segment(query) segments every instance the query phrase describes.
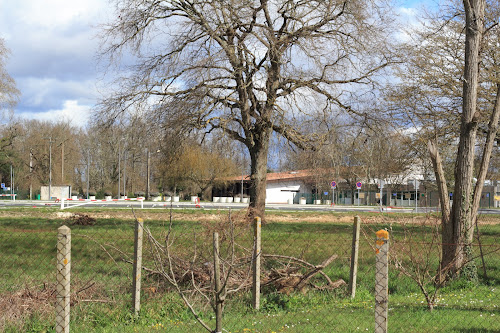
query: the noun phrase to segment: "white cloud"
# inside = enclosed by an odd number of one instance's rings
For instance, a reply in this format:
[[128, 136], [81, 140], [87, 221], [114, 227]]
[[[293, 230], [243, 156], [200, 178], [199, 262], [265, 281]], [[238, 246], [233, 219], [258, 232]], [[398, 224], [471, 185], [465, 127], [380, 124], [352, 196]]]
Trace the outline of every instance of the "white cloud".
[[417, 13], [417, 10], [415, 8], [411, 8], [399, 7], [398, 10], [400, 14], [405, 16], [408, 17], [416, 17]]
[[[0, 0], [0, 37], [5, 38], [7, 47], [13, 52], [7, 64], [7, 70], [16, 81], [22, 94], [16, 113], [21, 117], [47, 120], [63, 117], [75, 119], [75, 115], [71, 111], [77, 112], [90, 107], [96, 102], [96, 90], [95, 85], [99, 77], [94, 59], [99, 41], [95, 37], [98, 32], [96, 25], [107, 21], [107, 17], [111, 12], [110, 1], [104, 0]], [[80, 117], [77, 123], [84, 118]]]
[[8, 0], [0, 0], [0, 7], [4, 13], [9, 22], [18, 25], [24, 26], [29, 29], [31, 27], [36, 27], [40, 30], [58, 30], [66, 26], [70, 26], [77, 22], [81, 22], [90, 23], [94, 21], [94, 18], [99, 16], [107, 5], [107, 1], [101, 0], [42, 0], [18, 0], [14, 1]]
[[65, 121], [69, 121], [72, 126], [79, 127], [84, 127], [88, 121], [90, 114], [92, 106], [86, 105], [81, 105], [75, 100], [65, 100], [62, 109], [58, 109], [41, 112], [27, 112], [19, 113], [18, 116], [28, 119], [35, 119], [39, 120], [52, 122]]

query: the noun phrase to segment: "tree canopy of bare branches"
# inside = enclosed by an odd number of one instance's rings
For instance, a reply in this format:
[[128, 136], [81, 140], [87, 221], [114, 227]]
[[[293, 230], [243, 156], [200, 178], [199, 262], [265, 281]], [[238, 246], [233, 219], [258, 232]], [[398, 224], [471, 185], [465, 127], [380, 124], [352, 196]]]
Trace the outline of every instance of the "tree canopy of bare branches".
[[373, 79], [392, 61], [387, 40], [390, 20], [383, 17], [391, 11], [383, 1], [359, 0], [294, 1], [278, 0], [186, 1], [116, 0], [116, 19], [103, 28], [103, 55], [114, 64], [130, 63], [130, 57], [123, 57], [124, 61], [120, 62], [120, 56], [131, 50], [135, 56], [133, 65], [123, 70], [128, 74], [119, 79], [115, 91], [103, 99], [97, 114], [107, 120], [112, 120], [139, 104], [147, 105], [151, 117], [162, 123], [204, 130], [208, 133], [222, 133], [244, 144], [248, 149], [251, 160], [251, 179], [250, 204], [255, 214], [263, 215], [269, 143], [274, 133], [285, 138], [291, 144], [300, 148], [312, 147], [321, 139], [320, 131], [328, 128], [327, 120], [334, 114], [345, 111], [352, 116], [367, 117], [356, 109], [357, 95], [368, 91], [376, 83]]
[[18, 99], [19, 93], [14, 80], [9, 74], [6, 69], [6, 63], [9, 53], [9, 51], [5, 45], [4, 40], [0, 38], [0, 111], [11, 109], [16, 103]]
[[[442, 220], [442, 269], [456, 273], [461, 270], [471, 253], [471, 244], [481, 195], [495, 141], [497, 137], [500, 112], [499, 13], [498, 1], [480, 0], [465, 0], [461, 3], [451, 1], [447, 9], [428, 19], [426, 26], [418, 31], [416, 41], [409, 52], [409, 60], [401, 73], [403, 81], [393, 95], [397, 115], [407, 114], [400, 119], [408, 119], [415, 128], [420, 129], [422, 140], [427, 141], [438, 187], [443, 215]], [[450, 145], [458, 148], [452, 158], [441, 157], [444, 145]], [[446, 162], [451, 162], [454, 166], [454, 175], [445, 175]], [[449, 203], [448, 186], [453, 186], [453, 207]], [[454, 182], [447, 182], [447, 178], [452, 178]]]

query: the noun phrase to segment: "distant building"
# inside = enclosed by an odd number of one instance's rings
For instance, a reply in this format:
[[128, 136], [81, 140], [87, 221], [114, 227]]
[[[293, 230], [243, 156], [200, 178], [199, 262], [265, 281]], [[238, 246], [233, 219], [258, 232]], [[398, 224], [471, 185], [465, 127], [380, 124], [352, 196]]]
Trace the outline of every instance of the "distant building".
[[[276, 204], [299, 203], [300, 197], [305, 196], [312, 199], [312, 195], [314, 191], [314, 174], [312, 170], [300, 170], [298, 171], [291, 171], [267, 174], [266, 203]], [[230, 196], [237, 196], [242, 194], [248, 197], [249, 181], [249, 176], [243, 176], [241, 177], [227, 178], [228, 186], [221, 188], [213, 189], [213, 196], [217, 197]]]
[[49, 186], [41, 186], [40, 199], [43, 200], [47, 200], [64, 199], [71, 198], [71, 186], [69, 185], [61, 185], [57, 186], [51, 186], [50, 191], [50, 198], [49, 195]]
[[[382, 197], [380, 194], [380, 179], [362, 180], [357, 180], [353, 183], [362, 182], [362, 188], [358, 191], [355, 184], [350, 184], [346, 179], [335, 179], [337, 184], [335, 191], [335, 203], [346, 205], [374, 205], [379, 204], [381, 197], [383, 205], [400, 207], [439, 206], [439, 198], [434, 180], [424, 180], [422, 176], [414, 172], [403, 175], [392, 175], [383, 180]], [[331, 170], [303, 170], [272, 173], [267, 173], [266, 204], [298, 204], [301, 198], [306, 200], [306, 203], [311, 204], [320, 199], [322, 203], [332, 199], [332, 189], [329, 185], [333, 179]], [[225, 179], [227, 185], [219, 188], [213, 188], [212, 193], [213, 197], [238, 197], [242, 195], [248, 198], [249, 190], [249, 176], [239, 176]], [[500, 182], [494, 181], [486, 181], [483, 190], [480, 203], [480, 207], [500, 207]], [[451, 191], [449, 195], [450, 201], [453, 196]]]

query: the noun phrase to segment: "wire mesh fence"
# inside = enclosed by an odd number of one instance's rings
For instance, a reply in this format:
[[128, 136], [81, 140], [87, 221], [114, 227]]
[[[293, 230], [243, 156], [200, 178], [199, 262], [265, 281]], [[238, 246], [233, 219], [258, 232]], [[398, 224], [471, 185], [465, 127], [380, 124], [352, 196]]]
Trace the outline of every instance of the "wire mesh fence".
[[[71, 229], [71, 255], [62, 255], [63, 248], [58, 243], [58, 230], [62, 220], [38, 218], [2, 220], [0, 237], [2, 282], [0, 288], [0, 331], [59, 331], [57, 317], [64, 313], [59, 292], [66, 286], [58, 276], [63, 268], [59, 262], [67, 258], [70, 267], [71, 285], [68, 304], [71, 312], [69, 323], [72, 331], [146, 331], [193, 332], [216, 331], [220, 328], [222, 332], [335, 332], [380, 331], [408, 332], [500, 332], [500, 291], [500, 225], [496, 219], [481, 218], [476, 230], [469, 257], [460, 277], [447, 280], [440, 275], [440, 239], [438, 218], [434, 216], [367, 215], [362, 217], [356, 247], [353, 217], [341, 218], [333, 214], [298, 222], [293, 215], [265, 223], [261, 227], [260, 251], [255, 240], [256, 229], [243, 212], [215, 212], [194, 220], [181, 214], [170, 219], [144, 219], [141, 274], [134, 273], [134, 249], [136, 225], [131, 212], [127, 218], [100, 218], [96, 221], [84, 215], [63, 222]], [[256, 258], [260, 259], [260, 298], [256, 304], [254, 288]], [[140, 311], [134, 311], [134, 280], [140, 276]], [[381, 253], [385, 245], [389, 246], [383, 273], [379, 271]], [[357, 253], [356, 280], [354, 292], [351, 285], [355, 253]], [[376, 231], [387, 231], [388, 241], [377, 240]], [[377, 321], [376, 313], [385, 313], [384, 322]], [[213, 235], [218, 234], [217, 248]], [[385, 287], [379, 281], [388, 279]], [[379, 299], [380, 293], [389, 297]]]

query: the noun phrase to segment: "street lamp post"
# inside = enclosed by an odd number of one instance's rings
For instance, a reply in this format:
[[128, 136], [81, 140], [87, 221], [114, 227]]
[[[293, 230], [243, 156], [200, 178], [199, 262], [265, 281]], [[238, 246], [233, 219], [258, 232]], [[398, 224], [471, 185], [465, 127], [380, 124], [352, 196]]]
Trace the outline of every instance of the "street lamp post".
[[51, 158], [52, 145], [53, 141], [51, 136], [44, 139], [49, 139], [49, 199], [50, 201], [52, 197], [51, 196], [52, 178]]
[[126, 157], [127, 157], [125, 149], [124, 148], [123, 158], [124, 162], [123, 173], [124, 173], [123, 178], [123, 190], [124, 196], [125, 198], [127, 194], [126, 191]]
[[147, 157], [146, 176], [147, 176], [146, 183], [146, 200], [149, 200], [150, 192], [150, 150], [147, 148], [146, 147]]
[[118, 141], [118, 189], [117, 198], [120, 199], [120, 194], [121, 180], [120, 175], [121, 177], [121, 168], [120, 163], [121, 159], [120, 152], [120, 141]]
[[88, 150], [87, 155], [87, 199], [89, 199], [90, 175], [90, 150]]

